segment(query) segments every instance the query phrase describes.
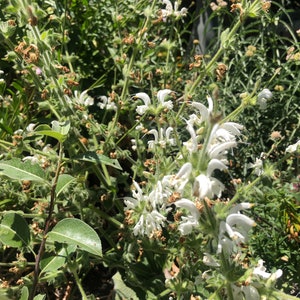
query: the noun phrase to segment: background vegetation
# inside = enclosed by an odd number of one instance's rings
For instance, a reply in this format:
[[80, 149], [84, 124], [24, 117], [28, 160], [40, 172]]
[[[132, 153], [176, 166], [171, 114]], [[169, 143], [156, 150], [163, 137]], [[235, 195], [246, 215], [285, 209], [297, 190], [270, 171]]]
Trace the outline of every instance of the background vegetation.
[[[281, 268], [283, 275], [276, 281], [254, 280], [256, 290], [267, 299], [291, 299], [300, 295], [299, 218], [299, 150], [285, 151], [299, 140], [300, 68], [299, 20], [295, 16], [300, 13], [298, 4], [283, 0], [275, 2], [269, 7], [266, 1], [216, 2], [213, 7], [208, 1], [200, 10], [200, 14], [210, 11], [214, 35], [210, 39], [205, 53], [195, 53], [198, 40], [190, 40], [190, 33], [197, 16], [192, 2], [187, 1], [177, 8], [174, 0], [169, 10], [166, 1], [130, 0], [53, 1], [8, 0], [0, 2], [0, 71], [0, 175], [0, 214], [1, 296], [14, 299], [111, 299], [171, 299], [232, 299], [228, 282], [247, 287], [248, 270], [253, 270], [260, 258], [271, 273]], [[193, 100], [207, 105], [207, 95], [213, 98], [216, 123], [225, 118], [243, 125], [244, 129], [236, 149], [228, 152], [229, 169], [225, 173], [217, 170], [215, 175], [226, 185], [221, 197], [211, 197], [212, 207], [202, 219], [210, 214], [219, 222], [218, 203], [248, 202], [256, 205], [243, 213], [256, 222], [249, 239], [238, 253], [241, 257], [230, 258], [236, 265], [229, 266], [232, 274], [211, 266], [211, 278], [206, 278], [207, 265], [203, 263], [204, 254], [215, 247], [211, 233], [206, 231], [213, 226], [203, 219], [199, 228], [187, 237], [168, 227], [162, 230], [165, 239], [135, 235], [123, 201], [132, 195], [132, 181], [138, 182], [145, 193], [151, 193], [158, 179], [167, 174], [176, 174], [178, 152], [187, 156], [181, 142], [191, 138], [185, 124], [193, 110], [190, 104]], [[150, 132], [158, 126], [164, 128], [171, 125], [175, 130], [176, 145], [169, 148], [158, 147], [149, 150]], [[144, 92], [152, 99], [153, 107], [145, 114], [139, 114], [136, 109], [145, 103], [135, 94]], [[156, 99], [158, 91], [167, 89], [173, 108], [164, 109]], [[258, 159], [262, 162], [261, 173], [250, 166]], [[272, 97], [257, 97], [264, 88], [272, 92]], [[208, 138], [209, 125], [204, 125], [203, 141]], [[244, 292], [234, 299], [249, 299]], [[189, 9], [187, 14], [180, 10], [185, 6]], [[170, 271], [171, 280], [166, 274], [165, 269]], [[168, 214], [170, 224], [175, 220]]]

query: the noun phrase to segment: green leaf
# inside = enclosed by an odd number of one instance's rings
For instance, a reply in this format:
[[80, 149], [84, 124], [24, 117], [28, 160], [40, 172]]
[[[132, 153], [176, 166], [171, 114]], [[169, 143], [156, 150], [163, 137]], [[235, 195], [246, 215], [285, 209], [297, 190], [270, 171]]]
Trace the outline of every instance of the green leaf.
[[54, 121], [50, 122], [52, 123], [52, 130], [61, 134], [64, 136], [68, 136], [67, 135], [70, 129], [70, 121], [66, 120], [68, 121], [62, 122]]
[[1, 222], [0, 227], [0, 241], [4, 244], [9, 246], [12, 247], [18, 248], [24, 246], [28, 246], [30, 242], [30, 232], [29, 227], [25, 219], [21, 216], [15, 213], [8, 213], [6, 214], [5, 214]]
[[29, 291], [27, 286], [23, 286], [21, 290], [21, 295], [20, 300], [27, 300], [29, 296]]
[[76, 248], [76, 246], [75, 245], [71, 245], [67, 247], [63, 247], [56, 255], [47, 257], [44, 257], [41, 261], [40, 265], [41, 269], [41, 273], [44, 274], [48, 272], [53, 272], [58, 271], [61, 267], [65, 265], [68, 256], [74, 252], [75, 252]]
[[66, 243], [69, 245], [76, 245], [81, 249], [87, 252], [97, 256], [102, 256], [102, 248], [101, 241], [98, 235], [94, 229], [84, 222], [78, 219], [71, 218], [67, 218], [62, 220], [53, 228], [51, 232], [48, 233], [48, 240], [53, 242]]
[[38, 125], [35, 130], [29, 134], [32, 134], [43, 135], [48, 136], [54, 138], [60, 142], [62, 142], [64, 141], [66, 137], [62, 134], [58, 132], [54, 131], [47, 125]]
[[122, 170], [122, 168], [119, 163], [118, 160], [114, 159], [112, 159], [106, 156], [101, 154], [96, 154], [98, 153], [91, 151], [89, 151], [79, 156], [76, 156], [75, 159], [82, 161], [90, 162], [96, 164], [101, 164], [101, 163], [115, 168], [121, 170]]
[[42, 294], [40, 294], [36, 296], [35, 295], [34, 300], [45, 300], [46, 299], [46, 295]]
[[136, 294], [131, 288], [127, 287], [123, 281], [121, 276], [119, 272], [118, 272], [112, 277], [114, 284], [115, 298], [114, 298], [115, 300], [130, 299], [135, 300], [139, 300], [139, 299]]
[[12, 179], [21, 180], [27, 180], [39, 182], [48, 183], [45, 177], [45, 173], [43, 169], [37, 164], [33, 164], [29, 161], [22, 162], [21, 160], [17, 159], [11, 159], [13, 160], [4, 161], [0, 161], [0, 174], [8, 177]]
[[72, 176], [68, 174], [63, 174], [59, 175], [56, 188], [56, 196], [58, 196], [69, 184], [75, 180], [76, 179]]
[[39, 135], [43, 135], [55, 138], [57, 140], [62, 143], [67, 137], [68, 133], [70, 129], [70, 123], [69, 121], [61, 122], [56, 121], [52, 121], [52, 129], [49, 125], [43, 124], [42, 124], [36, 127], [34, 131], [30, 133], [30, 135], [34, 134]]

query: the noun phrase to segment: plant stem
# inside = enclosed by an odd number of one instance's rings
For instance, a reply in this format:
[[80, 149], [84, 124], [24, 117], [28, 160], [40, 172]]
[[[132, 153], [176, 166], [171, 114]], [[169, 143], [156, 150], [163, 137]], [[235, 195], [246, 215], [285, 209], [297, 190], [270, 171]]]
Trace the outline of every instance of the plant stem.
[[45, 251], [45, 247], [47, 236], [47, 234], [49, 231], [52, 220], [52, 216], [54, 209], [55, 202], [56, 196], [55, 192], [62, 163], [63, 153], [63, 145], [60, 143], [59, 153], [57, 166], [50, 193], [50, 202], [48, 214], [45, 224], [44, 234], [42, 239], [38, 253], [35, 259], [35, 262], [34, 275], [32, 287], [28, 300], [33, 300], [35, 295], [38, 283], [38, 280], [40, 272], [40, 267], [39, 265], [43, 255]]
[[76, 282], [78, 288], [81, 294], [82, 298], [82, 300], [88, 300], [87, 296], [82, 286], [81, 281], [76, 271], [77, 270], [72, 268], [74, 267], [71, 267], [70, 269], [73, 275]]

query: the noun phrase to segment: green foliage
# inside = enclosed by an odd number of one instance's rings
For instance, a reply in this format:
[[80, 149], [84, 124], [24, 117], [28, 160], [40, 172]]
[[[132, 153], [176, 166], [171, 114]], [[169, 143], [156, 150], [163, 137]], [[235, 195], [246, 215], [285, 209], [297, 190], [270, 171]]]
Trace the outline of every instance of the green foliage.
[[[101, 297], [110, 293], [107, 289], [100, 296], [85, 280], [101, 266], [112, 272], [116, 299], [250, 299], [249, 294], [270, 299], [292, 299], [300, 293], [300, 264], [298, 252], [300, 228], [299, 205], [299, 147], [296, 143], [300, 136], [299, 101], [299, 37], [289, 17], [292, 13], [290, 1], [274, 2], [268, 11], [268, 1], [240, 1], [230, 8], [218, 1], [210, 15], [215, 33], [204, 55], [195, 52], [198, 41], [189, 41], [191, 22], [199, 17], [192, 5], [189, 19], [177, 4], [181, 1], [150, 1], [146, 0], [104, 1], [38, 1], [7, 0], [0, 3], [0, 109], [0, 232], [1, 278], [3, 285], [0, 296], [17, 299], [46, 299], [54, 291], [72, 299]], [[176, 207], [180, 200], [192, 200], [197, 209], [197, 223], [188, 234], [179, 229], [192, 206]], [[226, 220], [234, 212], [255, 221], [257, 226], [248, 230], [238, 224], [230, 225]], [[216, 167], [212, 171], [214, 161], [208, 154], [211, 144], [234, 140], [234, 147], [219, 150]], [[193, 169], [186, 178], [179, 171], [187, 162]], [[258, 269], [271, 272], [268, 280], [254, 274]], [[150, 230], [160, 216], [164, 217], [165, 226]], [[213, 141], [215, 125], [224, 126], [222, 133]], [[253, 208], [237, 209], [244, 202], [255, 204]], [[272, 92], [272, 97], [260, 97], [264, 88]], [[206, 176], [206, 186], [201, 188], [200, 175]], [[156, 210], [162, 215], [149, 219], [149, 215]], [[142, 234], [139, 230], [145, 219], [148, 223]], [[227, 122], [239, 122], [244, 128], [232, 126]], [[283, 270], [283, 276], [275, 279], [278, 269]], [[206, 108], [208, 94], [213, 104]], [[207, 1], [205, 8], [215, 6]], [[156, 201], [163, 197], [164, 205]], [[261, 258], [266, 264], [258, 266]], [[216, 190], [223, 190], [222, 196]]]
[[[77, 245], [81, 249], [86, 251], [97, 256], [102, 256], [102, 251], [101, 242], [96, 232], [92, 228], [82, 221], [77, 219], [62, 219], [48, 234], [48, 241], [52, 242], [65, 243], [69, 245]], [[76, 231], [73, 229], [76, 228]]]

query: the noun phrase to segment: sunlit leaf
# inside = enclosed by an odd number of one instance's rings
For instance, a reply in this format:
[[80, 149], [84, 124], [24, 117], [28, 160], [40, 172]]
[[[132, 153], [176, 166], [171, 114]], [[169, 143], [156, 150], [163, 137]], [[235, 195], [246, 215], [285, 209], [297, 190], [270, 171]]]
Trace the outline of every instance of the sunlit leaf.
[[78, 219], [71, 218], [67, 218], [62, 220], [53, 228], [51, 232], [48, 233], [48, 241], [63, 243], [70, 245], [76, 245], [81, 249], [94, 255], [98, 256], [102, 256], [102, 248], [101, 241], [98, 235], [94, 229], [84, 222]]
[[45, 173], [43, 169], [37, 164], [33, 164], [29, 161], [22, 162], [21, 160], [17, 159], [11, 159], [13, 160], [1, 161], [0, 162], [0, 174], [8, 177], [12, 179], [21, 180], [27, 180], [39, 182], [48, 183], [46, 179]]
[[75, 159], [82, 161], [90, 162], [96, 164], [102, 164], [110, 166], [120, 170], [122, 170], [122, 168], [119, 163], [118, 160], [114, 159], [112, 159], [106, 156], [92, 151], [89, 151], [79, 156], [76, 156]]
[[18, 248], [20, 247], [29, 245], [30, 241], [30, 232], [29, 227], [25, 219], [21, 216], [15, 213], [9, 213], [5, 214], [1, 222], [0, 227], [0, 241], [4, 244], [8, 246]]
[[62, 134], [60, 132], [54, 131], [47, 125], [38, 125], [34, 131], [35, 132], [29, 133], [32, 134], [43, 135], [48, 136], [54, 138], [59, 141], [62, 142], [66, 137]]
[[59, 174], [58, 181], [56, 187], [56, 195], [58, 196], [69, 184], [75, 180], [76, 179], [72, 176], [68, 174], [61, 174], [60, 176]]

